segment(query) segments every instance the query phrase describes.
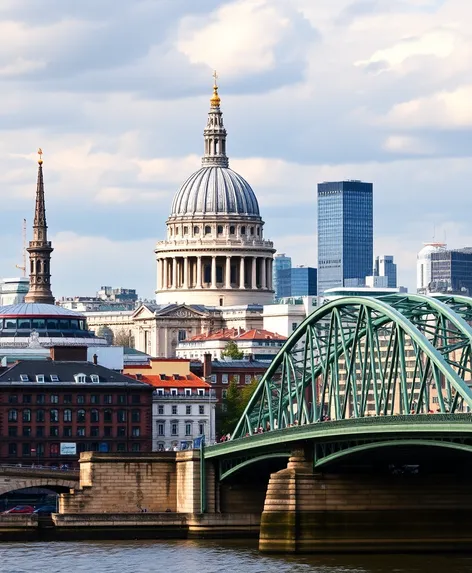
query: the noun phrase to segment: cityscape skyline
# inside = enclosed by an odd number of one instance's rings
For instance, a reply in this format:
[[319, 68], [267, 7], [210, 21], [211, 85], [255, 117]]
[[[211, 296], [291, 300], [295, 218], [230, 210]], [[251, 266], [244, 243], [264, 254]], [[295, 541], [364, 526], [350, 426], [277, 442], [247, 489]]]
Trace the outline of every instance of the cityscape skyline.
[[[232, 166], [252, 184], [265, 214], [266, 235], [280, 252], [291, 253], [294, 265], [316, 266], [316, 184], [325, 180], [361, 179], [374, 182], [375, 253], [392, 253], [398, 266], [399, 282], [414, 290], [416, 253], [434, 235], [454, 249], [472, 244], [466, 217], [469, 199], [462, 189], [469, 176], [469, 140], [468, 84], [463, 79], [471, 36], [465, 24], [467, 8], [453, 1], [389, 4], [389, 9], [340, 0], [321, 8], [306, 0], [291, 3], [243, 0], [234, 2], [202, 1], [196, 8], [179, 1], [164, 9], [145, 2], [81, 3], [81, 10], [50, 0], [40, 8], [27, 1], [1, 3], [3, 58], [0, 67], [2, 90], [2, 136], [0, 143], [0, 177], [6, 215], [2, 229], [1, 276], [16, 276], [21, 258], [21, 224], [26, 216], [30, 233], [38, 144], [43, 148], [50, 238], [54, 244], [52, 286], [57, 297], [94, 293], [97, 284], [114, 284], [137, 288], [142, 297], [153, 298], [155, 285], [154, 245], [165, 236], [165, 223], [171, 199], [182, 182], [198, 165], [207, 95], [213, 68], [218, 68], [231, 144]], [[229, 42], [216, 54], [210, 45], [231, 34], [231, 26], [240, 21], [247, 22], [249, 58], [242, 41], [231, 47]], [[353, 48], [348, 51], [335, 45], [340, 33]], [[131, 31], [137, 25], [142, 31], [139, 42]], [[260, 29], [272, 31], [270, 41]], [[459, 198], [463, 202], [460, 211], [454, 207]]]

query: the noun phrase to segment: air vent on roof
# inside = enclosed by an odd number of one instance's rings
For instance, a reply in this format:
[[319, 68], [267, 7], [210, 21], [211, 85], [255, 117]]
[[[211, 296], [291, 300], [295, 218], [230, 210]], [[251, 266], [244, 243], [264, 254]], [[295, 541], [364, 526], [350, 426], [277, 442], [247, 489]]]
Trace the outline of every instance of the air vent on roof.
[[138, 380], [142, 380], [142, 373], [136, 373], [136, 379]]
[[166, 380], [166, 375], [164, 374], [160, 374], [160, 378], [163, 380]]
[[179, 374], [173, 374], [173, 376], [175, 380], [179, 380], [180, 378]]

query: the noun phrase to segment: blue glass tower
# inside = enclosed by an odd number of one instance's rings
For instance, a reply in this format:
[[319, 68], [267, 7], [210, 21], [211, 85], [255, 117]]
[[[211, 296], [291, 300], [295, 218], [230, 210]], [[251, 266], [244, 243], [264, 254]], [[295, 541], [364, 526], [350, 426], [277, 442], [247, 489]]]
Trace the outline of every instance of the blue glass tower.
[[326, 182], [318, 184], [318, 294], [322, 295], [325, 290], [335, 287], [344, 286], [346, 279], [358, 279], [363, 280], [367, 276], [372, 275], [373, 265], [373, 187], [372, 183], [357, 181], [341, 181], [339, 182]]
[[309, 267], [299, 266], [291, 269], [291, 297], [304, 296], [316, 296], [317, 292], [317, 268]]
[[291, 272], [292, 262], [291, 257], [286, 256], [283, 252], [279, 254], [275, 254], [273, 261], [273, 287], [275, 291], [275, 298], [278, 299], [291, 296]]

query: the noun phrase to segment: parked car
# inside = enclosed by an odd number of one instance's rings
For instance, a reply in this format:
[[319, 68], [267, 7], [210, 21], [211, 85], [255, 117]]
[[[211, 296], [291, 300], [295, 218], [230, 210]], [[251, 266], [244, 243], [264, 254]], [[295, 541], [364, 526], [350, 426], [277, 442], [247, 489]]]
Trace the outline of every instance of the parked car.
[[7, 514], [32, 514], [34, 511], [34, 507], [30, 505], [17, 505], [2, 513]]
[[47, 516], [57, 512], [56, 506], [54, 505], [44, 505], [36, 508], [33, 513], [39, 515], [45, 515]]

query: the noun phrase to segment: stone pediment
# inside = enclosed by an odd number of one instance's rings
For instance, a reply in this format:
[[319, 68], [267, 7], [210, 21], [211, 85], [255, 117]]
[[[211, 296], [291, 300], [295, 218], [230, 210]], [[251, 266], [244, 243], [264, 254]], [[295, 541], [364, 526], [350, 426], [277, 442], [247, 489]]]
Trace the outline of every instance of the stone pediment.
[[145, 304], [143, 304], [137, 308], [132, 316], [132, 320], [139, 319], [146, 319], [153, 318], [155, 315], [155, 308], [149, 306]]
[[210, 313], [199, 308], [198, 310], [189, 306], [183, 305], [171, 305], [168, 307], [163, 308], [160, 312], [156, 313], [156, 316], [160, 318], [174, 318], [178, 319], [191, 318], [199, 318], [199, 319], [208, 317]]

